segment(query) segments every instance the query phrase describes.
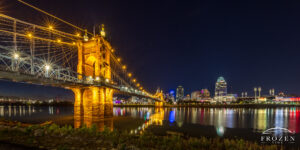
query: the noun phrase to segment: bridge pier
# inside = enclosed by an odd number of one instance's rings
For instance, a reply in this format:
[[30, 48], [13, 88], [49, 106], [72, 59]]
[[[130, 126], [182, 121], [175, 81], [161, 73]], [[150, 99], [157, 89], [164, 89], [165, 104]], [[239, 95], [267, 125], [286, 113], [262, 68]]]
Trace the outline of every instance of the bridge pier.
[[163, 107], [164, 106], [164, 102], [155, 102], [155, 107]]
[[105, 118], [112, 117], [113, 117], [113, 89], [111, 89], [103, 87], [89, 87], [87, 88], [72, 88], [72, 92], [73, 91], [75, 96], [74, 111], [74, 116], [82, 116], [85, 118], [90, 119], [94, 121]]

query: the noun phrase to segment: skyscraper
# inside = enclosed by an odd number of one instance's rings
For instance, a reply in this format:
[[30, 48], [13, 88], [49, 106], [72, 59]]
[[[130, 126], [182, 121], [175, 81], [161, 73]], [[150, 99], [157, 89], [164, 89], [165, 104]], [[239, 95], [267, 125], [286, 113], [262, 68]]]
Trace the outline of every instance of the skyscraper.
[[176, 102], [180, 101], [178, 100], [183, 100], [184, 98], [184, 88], [182, 86], [178, 86], [176, 92]]
[[219, 77], [217, 80], [215, 88], [215, 97], [219, 97], [226, 96], [227, 94], [227, 84], [224, 78], [223, 77]]
[[191, 94], [191, 100], [196, 101], [201, 99], [201, 94], [202, 96], [201, 91], [193, 91]]
[[201, 92], [203, 98], [209, 98], [210, 97], [210, 93], [208, 89], [202, 89]]

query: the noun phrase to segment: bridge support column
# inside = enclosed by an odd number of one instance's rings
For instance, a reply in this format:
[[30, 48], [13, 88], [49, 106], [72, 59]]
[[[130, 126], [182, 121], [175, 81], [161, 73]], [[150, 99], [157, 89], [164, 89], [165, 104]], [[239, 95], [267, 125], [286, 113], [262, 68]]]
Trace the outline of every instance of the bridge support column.
[[162, 102], [155, 102], [155, 107], [163, 107], [164, 103]]
[[97, 121], [97, 120], [113, 116], [113, 89], [106, 88], [102, 87], [90, 87], [88, 88], [82, 88], [84, 89], [78, 88], [73, 88], [72, 91], [73, 91], [75, 96], [74, 111], [74, 116], [82, 116], [84, 117], [84, 121], [87, 125], [92, 121]]

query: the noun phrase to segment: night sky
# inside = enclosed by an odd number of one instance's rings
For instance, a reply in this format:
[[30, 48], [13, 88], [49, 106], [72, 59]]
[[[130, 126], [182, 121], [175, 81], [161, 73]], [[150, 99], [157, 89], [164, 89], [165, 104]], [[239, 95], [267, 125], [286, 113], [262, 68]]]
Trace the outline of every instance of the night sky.
[[[133, 72], [144, 88], [154, 91], [159, 86], [165, 91], [176, 88], [179, 84], [185, 88], [186, 93], [203, 88], [207, 88], [212, 91], [218, 77], [223, 76], [228, 84], [228, 93], [239, 93], [246, 90], [251, 96], [254, 86], [261, 86], [263, 94], [267, 94], [270, 88], [275, 88], [275, 92], [283, 91], [292, 94], [300, 94], [299, 88], [300, 76], [299, 64], [300, 48], [300, 1], [234, 0], [208, 0], [204, 1], [198, 0], [193, 1], [155, 0], [148, 1], [136, 0], [24, 0], [34, 5], [81, 27], [87, 28], [92, 32], [93, 25], [105, 24], [109, 40], [130, 71]], [[4, 82], [0, 82], [0, 94], [9, 91], [31, 95], [63, 95], [72, 93], [65, 90], [54, 88], [47, 88]], [[37, 12], [13, 0], [1, 0], [4, 13], [17, 18], [39, 24], [44, 21]], [[61, 23], [59, 27], [65, 25]]]

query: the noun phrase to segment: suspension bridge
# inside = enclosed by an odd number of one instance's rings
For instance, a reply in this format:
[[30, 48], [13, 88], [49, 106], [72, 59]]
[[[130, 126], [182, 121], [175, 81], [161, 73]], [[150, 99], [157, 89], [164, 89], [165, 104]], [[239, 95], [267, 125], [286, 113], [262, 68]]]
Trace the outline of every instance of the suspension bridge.
[[[104, 26], [100, 26], [98, 34], [91, 34], [86, 30], [74, 34], [57, 30], [52, 25], [44, 26], [30, 23], [8, 16], [4, 14], [0, 14], [0, 79], [9, 81], [58, 87], [73, 90], [75, 97], [75, 106], [86, 108], [85, 106], [92, 106], [89, 108], [99, 116], [112, 116], [113, 98], [114, 93], [122, 94], [154, 100], [156, 106], [162, 106], [164, 101], [161, 91], [154, 94], [147, 92], [134, 77], [132, 73], [127, 72], [127, 68], [115, 54], [115, 50], [105, 38]], [[81, 108], [75, 112], [85, 112]]]

